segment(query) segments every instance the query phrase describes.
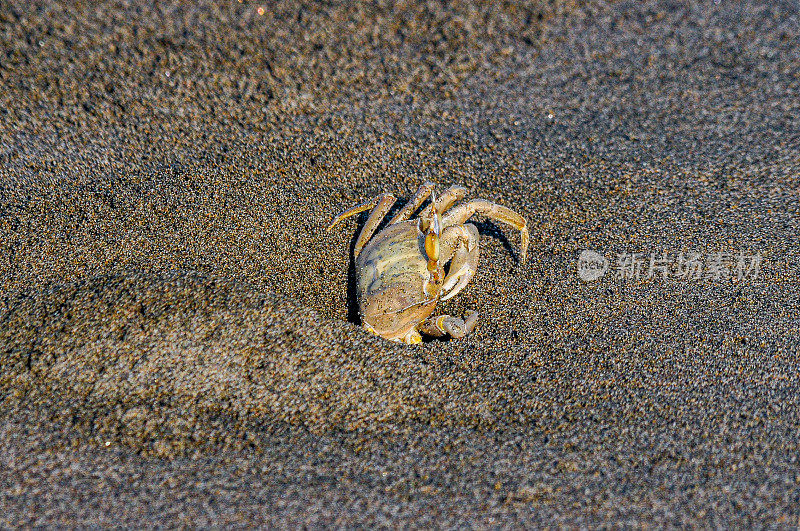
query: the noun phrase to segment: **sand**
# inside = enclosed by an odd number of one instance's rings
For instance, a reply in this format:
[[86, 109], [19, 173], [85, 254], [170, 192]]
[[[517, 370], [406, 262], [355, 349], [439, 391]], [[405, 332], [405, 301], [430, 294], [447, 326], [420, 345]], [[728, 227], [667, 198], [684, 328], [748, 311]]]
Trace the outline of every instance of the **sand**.
[[[37, 2], [0, 5], [0, 526], [256, 526], [657, 526], [792, 527], [800, 525], [800, 433], [798, 183], [800, 168], [800, 28], [797, 5], [785, 3], [483, 3], [328, 6], [298, 2], [165, 3], [156, 10], [140, 2], [77, 3]], [[351, 249], [362, 218], [324, 232], [335, 213], [386, 190], [405, 200], [426, 180], [467, 186], [469, 193], [519, 210], [531, 224], [530, 260], [520, 265], [518, 233], [480, 217], [482, 259], [473, 283], [441, 309], [458, 316], [475, 309], [482, 314], [475, 333], [463, 339], [403, 346], [363, 332], [353, 300]], [[745, 278], [647, 278], [647, 258], [663, 253], [761, 257], [760, 270]], [[578, 254], [591, 248], [615, 262], [618, 254], [641, 253], [645, 274], [622, 278], [614, 266], [597, 282], [578, 278]]]

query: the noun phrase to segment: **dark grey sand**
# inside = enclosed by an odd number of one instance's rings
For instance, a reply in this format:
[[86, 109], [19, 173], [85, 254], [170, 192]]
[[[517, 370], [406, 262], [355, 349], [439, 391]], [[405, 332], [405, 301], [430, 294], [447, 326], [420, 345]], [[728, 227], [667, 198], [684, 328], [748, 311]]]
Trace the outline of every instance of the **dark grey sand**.
[[[156, 12], [145, 3], [0, 2], [0, 502], [0, 525], [353, 525], [475, 526], [554, 525], [794, 527], [800, 525], [800, 222], [800, 50], [797, 2], [530, 4], [502, 3], [352, 7], [289, 3], [264, 7], [247, 2], [163, 3]], [[448, 313], [482, 312], [478, 329], [468, 338], [402, 347], [361, 331], [348, 291], [349, 256], [358, 221], [323, 232], [333, 214], [385, 190], [406, 198], [426, 179], [466, 185], [471, 193], [515, 208], [530, 221], [531, 243], [529, 263], [518, 265], [519, 234], [479, 218], [483, 251], [479, 273], [465, 292], [442, 306]], [[761, 272], [746, 280], [620, 279], [583, 283], [576, 274], [577, 256], [584, 248], [613, 253], [761, 253]]]

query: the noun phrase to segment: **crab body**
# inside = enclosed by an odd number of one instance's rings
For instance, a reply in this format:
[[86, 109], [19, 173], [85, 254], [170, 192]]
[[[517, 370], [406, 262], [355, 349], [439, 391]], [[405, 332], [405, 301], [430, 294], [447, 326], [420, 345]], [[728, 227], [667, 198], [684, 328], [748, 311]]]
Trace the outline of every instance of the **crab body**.
[[[525, 219], [511, 209], [483, 200], [475, 200], [450, 208], [467, 194], [462, 186], [452, 186], [436, 199], [433, 183], [425, 183], [382, 231], [374, 233], [396, 199], [390, 194], [384, 194], [344, 212], [334, 219], [329, 229], [343, 219], [369, 209], [373, 209], [357, 240], [354, 247], [358, 303], [363, 326], [368, 330], [387, 339], [413, 344], [421, 341], [420, 332], [439, 337], [449, 334], [453, 337], [462, 337], [472, 331], [477, 321], [477, 313], [471, 313], [465, 320], [447, 315], [431, 317], [439, 301], [448, 299], [463, 289], [476, 272], [479, 253], [479, 236], [476, 226], [465, 222], [477, 212], [520, 229], [522, 242], [521, 261], [525, 260], [529, 237]], [[408, 219], [429, 196], [432, 200], [416, 219]]]
[[420, 230], [419, 223], [414, 221], [405, 221], [388, 227], [369, 242], [356, 259], [357, 285], [358, 300], [363, 322], [375, 333], [389, 339], [402, 339], [432, 313], [438, 301], [444, 277], [444, 269], [439, 265], [434, 273], [428, 270], [428, 260], [424, 247], [426, 235]]

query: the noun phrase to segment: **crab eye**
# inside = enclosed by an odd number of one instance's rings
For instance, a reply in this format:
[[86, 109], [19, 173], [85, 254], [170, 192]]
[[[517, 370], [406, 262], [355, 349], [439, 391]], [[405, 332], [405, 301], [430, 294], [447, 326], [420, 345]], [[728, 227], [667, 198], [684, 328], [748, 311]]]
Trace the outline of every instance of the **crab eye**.
[[430, 231], [426, 236], [425, 241], [425, 251], [427, 256], [430, 261], [434, 262], [438, 262], [440, 250], [439, 247], [439, 239], [438, 235]]

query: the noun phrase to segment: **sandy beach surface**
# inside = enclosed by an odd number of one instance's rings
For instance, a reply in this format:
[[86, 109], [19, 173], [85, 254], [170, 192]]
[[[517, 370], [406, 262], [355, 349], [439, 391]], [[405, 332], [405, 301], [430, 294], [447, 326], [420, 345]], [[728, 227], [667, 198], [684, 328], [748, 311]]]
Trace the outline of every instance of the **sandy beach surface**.
[[[223, 2], [52, 2], [0, 2], [0, 526], [392, 526], [435, 527], [600, 526], [797, 527], [800, 523], [800, 48], [798, 2], [405, 2], [399, 3]], [[478, 328], [466, 338], [405, 347], [362, 331], [353, 299], [351, 250], [363, 216], [325, 233], [335, 213], [387, 190], [405, 200], [426, 180], [467, 186], [470, 195], [510, 206], [528, 219], [531, 237], [528, 263], [519, 264], [519, 233], [480, 216], [481, 264], [472, 284], [440, 309], [454, 315], [480, 311]], [[607, 274], [591, 282], [578, 277], [578, 255], [592, 249], [609, 260]], [[689, 269], [657, 269], [666, 262], [677, 268], [681, 256], [702, 265], [697, 279]], [[640, 259], [641, 270], [626, 268], [631, 254]]]

